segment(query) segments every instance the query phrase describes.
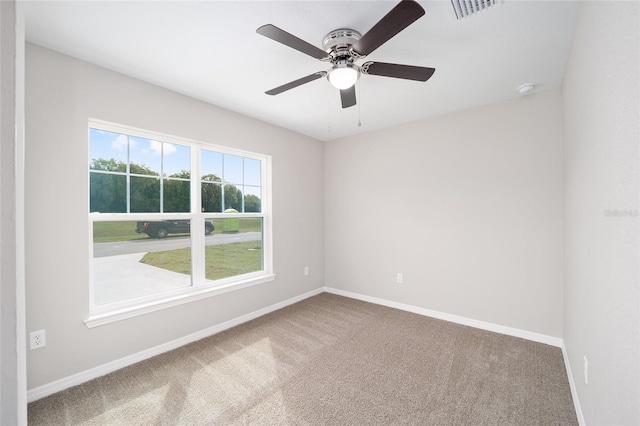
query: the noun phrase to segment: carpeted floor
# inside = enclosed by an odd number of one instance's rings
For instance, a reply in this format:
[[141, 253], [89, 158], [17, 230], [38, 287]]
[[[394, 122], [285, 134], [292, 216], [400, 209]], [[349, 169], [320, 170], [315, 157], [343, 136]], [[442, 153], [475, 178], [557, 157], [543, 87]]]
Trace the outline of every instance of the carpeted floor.
[[172, 425], [176, 424], [191, 425], [385, 425], [389, 424], [452, 425], [552, 425], [577, 424], [560, 348], [437, 320], [410, 313], [324, 293], [221, 333], [29, 404], [29, 425]]

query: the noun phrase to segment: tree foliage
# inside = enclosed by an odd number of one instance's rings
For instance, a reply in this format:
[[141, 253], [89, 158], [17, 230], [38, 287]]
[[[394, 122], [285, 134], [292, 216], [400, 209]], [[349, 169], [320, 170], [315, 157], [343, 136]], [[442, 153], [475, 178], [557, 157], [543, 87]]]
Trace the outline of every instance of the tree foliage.
[[202, 177], [201, 189], [202, 207], [202, 212], [221, 212], [222, 203], [221, 178], [214, 174], [209, 174]]
[[[91, 160], [90, 169], [90, 212], [115, 213], [123, 213], [127, 211], [126, 162], [99, 158]], [[130, 200], [130, 212], [134, 213], [145, 212], [160, 212], [160, 188], [161, 182], [159, 173], [145, 166], [134, 163], [129, 163], [129, 173], [136, 176], [130, 176], [129, 196]], [[224, 185], [224, 207], [222, 192], [222, 179], [215, 174], [209, 174], [202, 177], [201, 189], [202, 207], [203, 212], [221, 212], [225, 209], [233, 208], [242, 213], [243, 199], [243, 192], [234, 185]], [[184, 170], [162, 178], [163, 212], [190, 212], [190, 171]], [[244, 212], [261, 212], [261, 199], [252, 194], [244, 196]]]
[[168, 176], [170, 178], [189, 179], [190, 179], [190, 171], [186, 170], [183, 170], [179, 172]]
[[[126, 173], [127, 167], [126, 162], [116, 160], [112, 158], [107, 160], [108, 159], [97, 158], [99, 159], [92, 159], [90, 166], [91, 170]], [[140, 165], [132, 162], [130, 164], [130, 173], [135, 174], [153, 176], [157, 176], [160, 174], [144, 165]]]
[[131, 213], [141, 213], [160, 212], [160, 180], [156, 177], [146, 177], [130, 176], [130, 209]]
[[245, 212], [249, 213], [250, 212], [261, 212], [261, 199], [255, 195], [251, 194], [247, 194], [249, 195], [245, 195], [244, 202], [244, 204]]
[[97, 159], [93, 159], [90, 165], [90, 170], [95, 170], [126, 173], [126, 163], [121, 161], [117, 161], [112, 158], [108, 160], [106, 159], [99, 158]]
[[224, 190], [224, 204], [225, 209], [234, 209], [238, 211], [238, 212], [242, 212], [242, 192], [236, 186], [232, 185], [225, 185]]
[[159, 173], [150, 169], [146, 166], [144, 165], [140, 165], [132, 162], [131, 164], [130, 162], [130, 173], [133, 174], [143, 175], [154, 176], [159, 176]]
[[163, 179], [163, 212], [190, 212], [190, 181]]
[[123, 175], [119, 175], [100, 173], [90, 173], [90, 212], [115, 213], [126, 213], [126, 177]]

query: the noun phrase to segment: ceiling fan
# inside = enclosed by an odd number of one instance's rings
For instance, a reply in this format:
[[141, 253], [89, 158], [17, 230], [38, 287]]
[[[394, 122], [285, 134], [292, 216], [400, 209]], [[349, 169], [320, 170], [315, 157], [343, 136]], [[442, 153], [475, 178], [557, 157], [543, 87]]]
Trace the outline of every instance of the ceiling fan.
[[370, 61], [358, 66], [355, 62], [365, 57], [425, 14], [424, 10], [415, 0], [402, 0], [364, 35], [352, 29], [338, 29], [331, 32], [324, 38], [322, 50], [271, 24], [261, 26], [255, 31], [259, 34], [283, 44], [319, 60], [331, 63], [330, 71], [319, 71], [270, 90], [264, 93], [271, 95], [276, 95], [325, 76], [333, 86], [340, 90], [342, 109], [356, 105], [355, 84], [361, 74], [374, 75], [426, 82], [435, 72], [434, 68]]

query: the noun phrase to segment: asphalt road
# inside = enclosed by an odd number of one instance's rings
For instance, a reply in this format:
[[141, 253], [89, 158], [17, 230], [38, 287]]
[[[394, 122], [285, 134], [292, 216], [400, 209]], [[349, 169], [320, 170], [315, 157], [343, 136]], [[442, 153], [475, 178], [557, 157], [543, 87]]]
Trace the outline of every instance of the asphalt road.
[[[137, 253], [141, 253], [170, 250], [189, 247], [191, 239], [187, 236], [169, 236], [163, 239], [152, 238], [128, 241], [105, 243], [98, 243], [93, 246], [93, 254], [94, 258], [120, 255]], [[261, 232], [245, 232], [234, 234], [217, 234], [205, 236], [205, 245], [216, 245], [261, 240]]]

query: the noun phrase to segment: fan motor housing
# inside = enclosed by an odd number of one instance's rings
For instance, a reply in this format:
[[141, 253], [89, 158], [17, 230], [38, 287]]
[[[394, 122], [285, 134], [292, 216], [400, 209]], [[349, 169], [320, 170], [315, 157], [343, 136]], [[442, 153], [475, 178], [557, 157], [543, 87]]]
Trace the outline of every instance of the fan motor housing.
[[351, 56], [350, 49], [361, 37], [360, 33], [351, 29], [338, 29], [331, 32], [324, 38], [322, 46], [324, 50], [332, 55], [333, 59], [344, 59]]

